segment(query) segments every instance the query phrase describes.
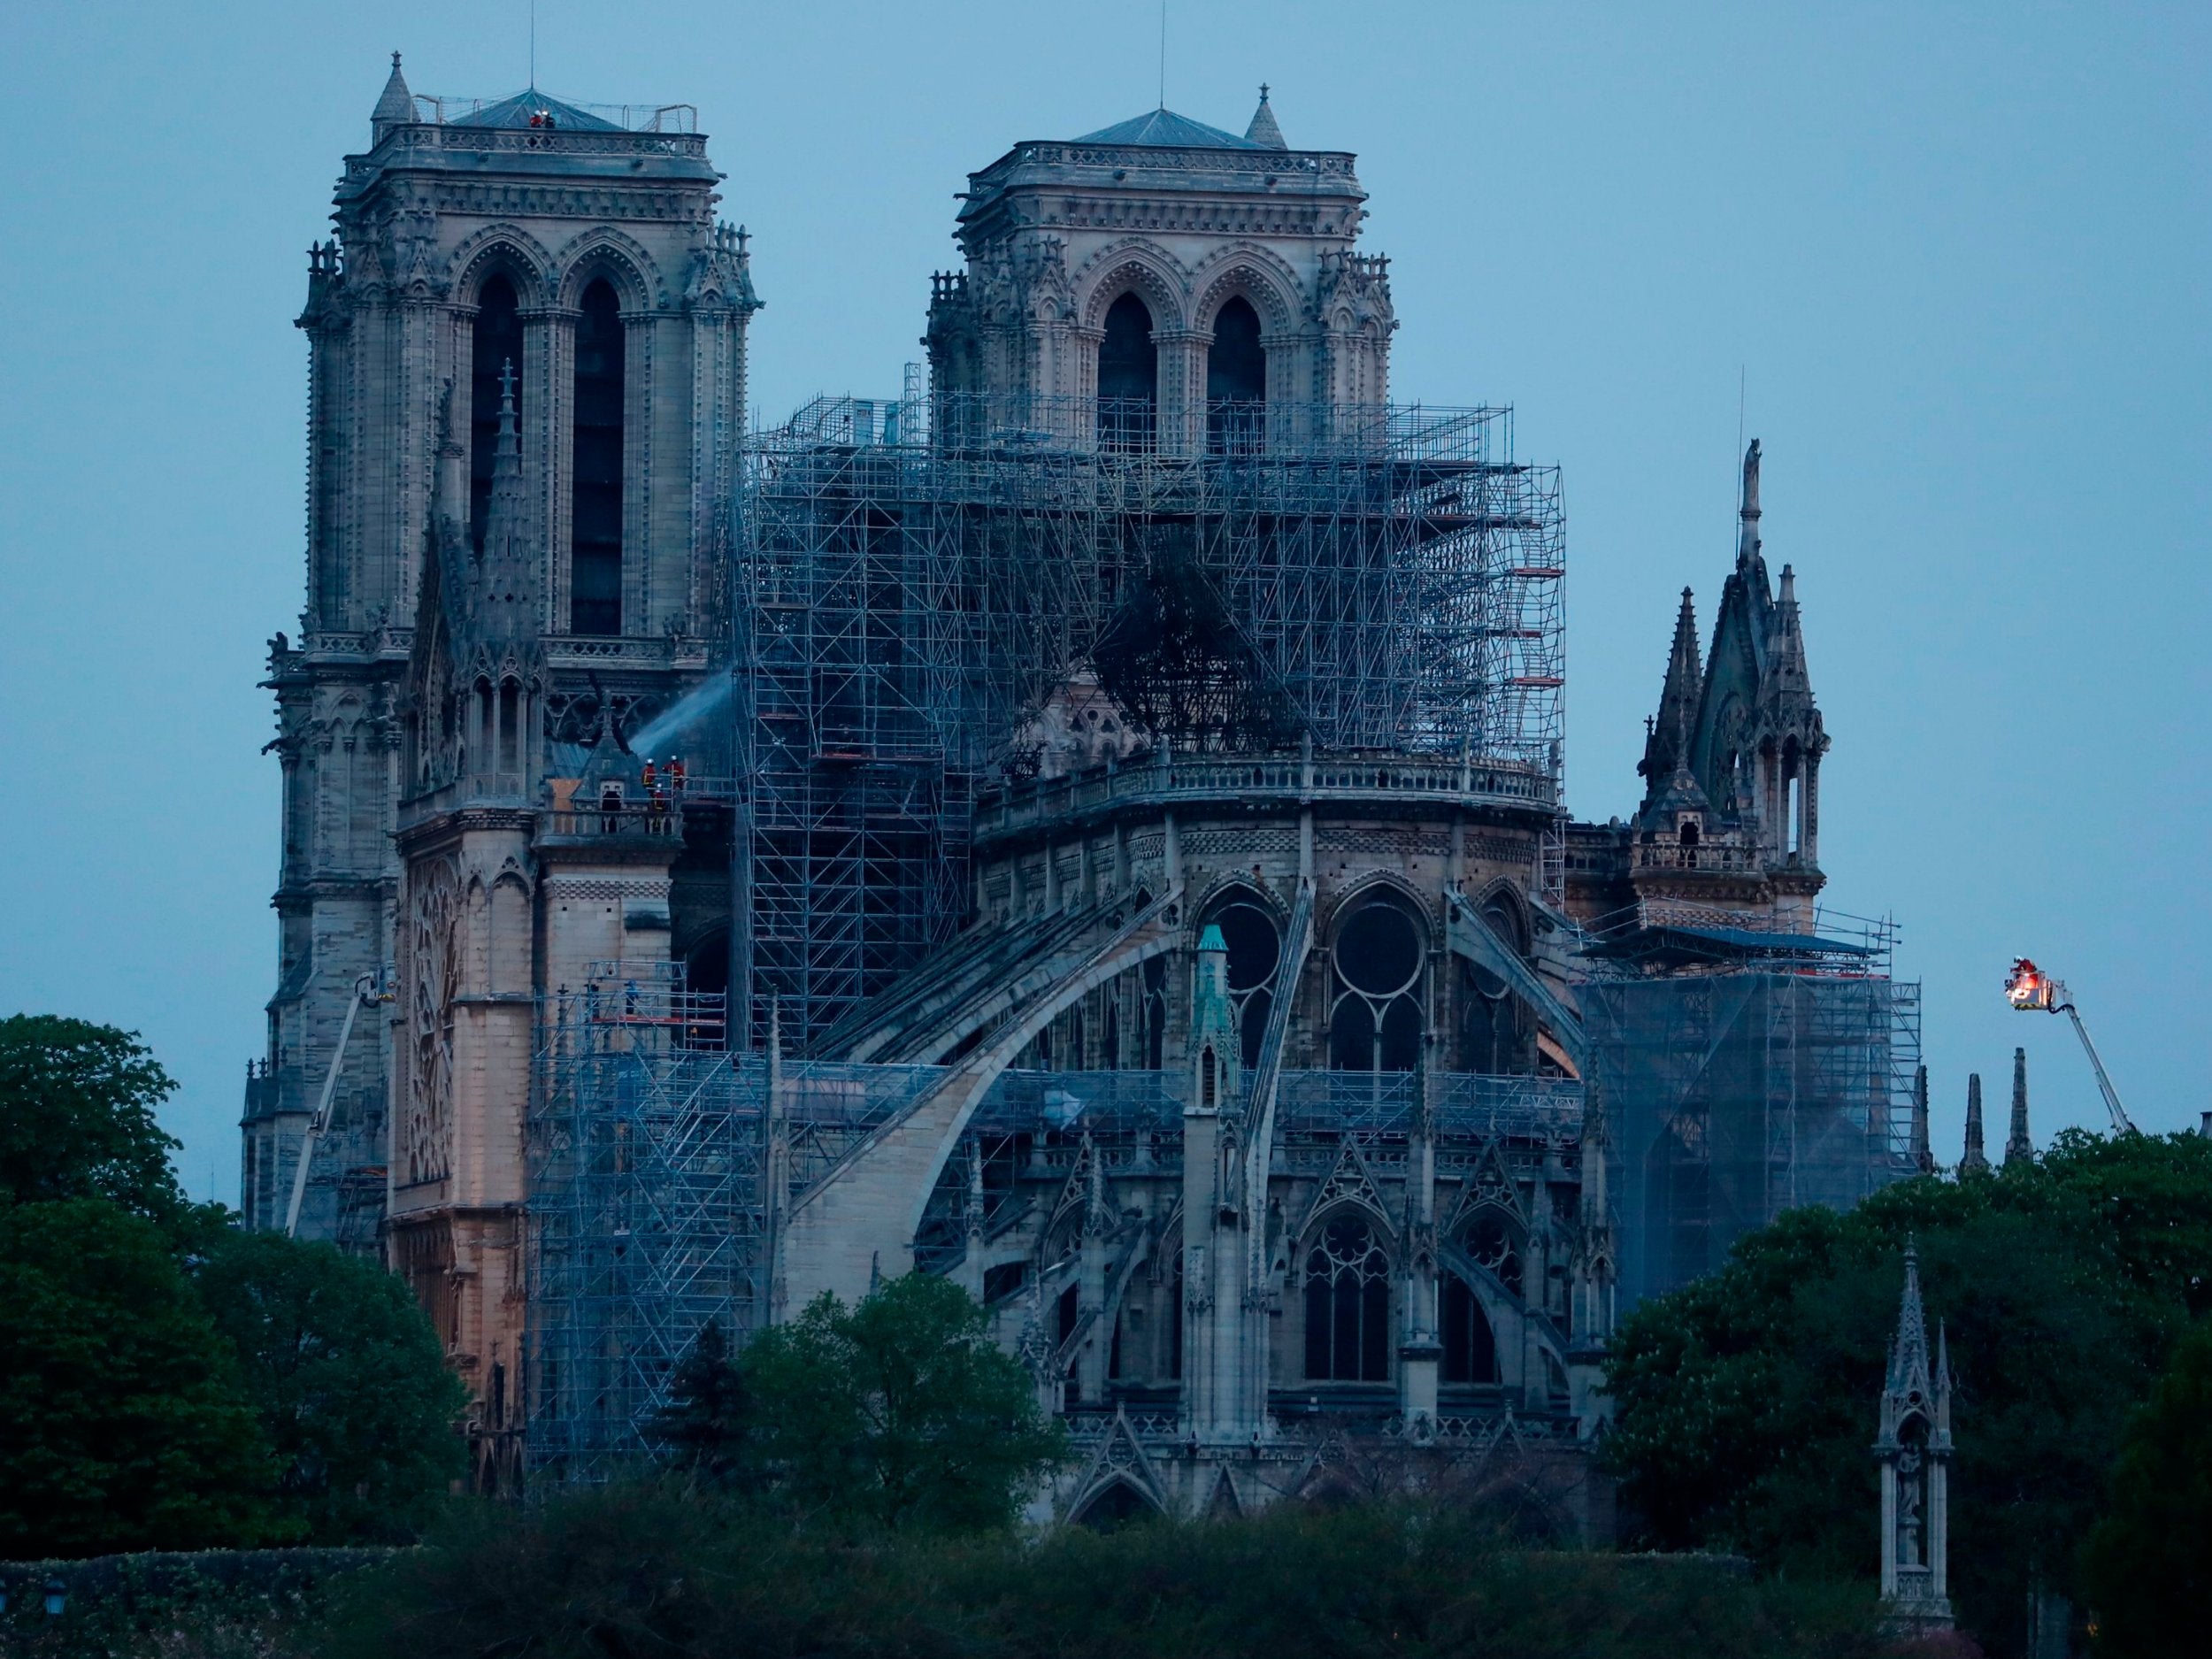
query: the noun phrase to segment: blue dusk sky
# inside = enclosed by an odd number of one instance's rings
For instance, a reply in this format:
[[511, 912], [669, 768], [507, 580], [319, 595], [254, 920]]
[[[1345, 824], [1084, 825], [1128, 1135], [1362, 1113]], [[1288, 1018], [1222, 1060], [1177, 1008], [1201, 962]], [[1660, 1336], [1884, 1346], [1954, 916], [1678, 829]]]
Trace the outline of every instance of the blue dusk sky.
[[[1899, 920], [1901, 974], [1923, 980], [1939, 1153], [1955, 1157], [1969, 1071], [1985, 1075], [2001, 1140], [2011, 1048], [2029, 1048], [2037, 1133], [2105, 1121], [2088, 1067], [2063, 1020], [2009, 1013], [1999, 995], [2011, 955], [2029, 952], [2070, 980], [2128, 1104], [2146, 1129], [2192, 1127], [2212, 1100], [2206, 1071], [2208, 626], [2212, 626], [2212, 6], [2028, 4], [1797, 5], [1172, 3], [1164, 79], [1170, 108], [1241, 132], [1264, 80], [1291, 144], [1355, 150], [1371, 200], [1365, 246], [1393, 256], [1398, 396], [1517, 405], [1519, 453], [1563, 465], [1568, 512], [1569, 796], [1583, 817], [1629, 812], [1681, 587], [1696, 588], [1704, 637], [1732, 557], [1739, 432], [1763, 439], [1766, 555], [1797, 570], [1813, 680], [1831, 733], [1820, 847], [1834, 905]], [[305, 256], [398, 47], [417, 92], [504, 96], [530, 76], [526, 4], [19, 4], [0, 12], [11, 93], [0, 115], [0, 1010], [58, 1010], [141, 1031], [181, 1083], [168, 1116], [191, 1190], [235, 1201], [241, 1077], [274, 983], [278, 784], [264, 646], [302, 604]], [[918, 349], [930, 271], [952, 264], [953, 192], [1017, 139], [1074, 136], [1152, 107], [1161, 96], [1157, 4], [542, 4], [536, 20], [537, 84], [579, 102], [692, 102], [755, 250], [754, 397], [772, 417], [820, 389], [888, 394]]]

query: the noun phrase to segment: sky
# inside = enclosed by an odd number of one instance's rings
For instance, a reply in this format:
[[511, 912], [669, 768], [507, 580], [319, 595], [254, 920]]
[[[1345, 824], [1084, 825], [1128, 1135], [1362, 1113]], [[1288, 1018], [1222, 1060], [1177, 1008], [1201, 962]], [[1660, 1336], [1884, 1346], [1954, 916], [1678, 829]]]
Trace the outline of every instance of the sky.
[[[1072, 137], [1157, 104], [1241, 132], [1263, 80], [1292, 145], [1356, 150], [1370, 199], [1364, 247], [1392, 255], [1398, 396], [1516, 405], [1519, 454], [1563, 466], [1568, 517], [1568, 794], [1579, 816], [1627, 814], [1682, 586], [1695, 588], [1704, 638], [1732, 557], [1740, 437], [1763, 439], [1765, 553], [1796, 568], [1814, 683], [1830, 733], [1820, 850], [1836, 907], [1897, 919], [1899, 975], [1921, 980], [1938, 1153], [1955, 1158], [1969, 1071], [1985, 1076], [2000, 1142], [2012, 1047], [2029, 1050], [2036, 1133], [2106, 1122], [2089, 1067], [2064, 1020], [2008, 1011], [2000, 993], [2012, 956], [2028, 953], [2070, 982], [2132, 1116], [2147, 1130], [2193, 1128], [2211, 1103], [2195, 979], [2212, 929], [2207, 641], [2212, 624], [2212, 6], [2004, 4], [1200, 4], [1157, 3], [663, 4], [624, 8], [541, 0], [535, 19], [536, 84], [579, 102], [693, 103], [755, 251], [754, 396], [773, 416], [819, 390], [895, 394], [922, 328], [930, 271], [952, 265], [953, 192], [1018, 139]], [[269, 635], [296, 627], [303, 589], [304, 343], [292, 326], [343, 154], [361, 150], [394, 48], [416, 92], [503, 96], [530, 80], [530, 4], [79, 4], [0, 8], [12, 94], [0, 115], [0, 1010], [65, 1013], [140, 1031], [180, 1084], [165, 1116], [192, 1192], [235, 1202], [241, 1079], [274, 986], [278, 780], [271, 695], [257, 687]]]

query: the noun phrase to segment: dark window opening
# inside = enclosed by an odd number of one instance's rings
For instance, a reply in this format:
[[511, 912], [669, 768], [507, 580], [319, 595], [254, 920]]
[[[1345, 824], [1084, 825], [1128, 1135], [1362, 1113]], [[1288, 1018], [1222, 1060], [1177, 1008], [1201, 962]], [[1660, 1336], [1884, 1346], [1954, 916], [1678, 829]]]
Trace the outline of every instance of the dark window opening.
[[515, 288], [506, 276], [496, 273], [485, 281], [478, 296], [478, 310], [473, 326], [471, 370], [469, 533], [473, 549], [480, 554], [483, 549], [499, 425], [502, 370], [511, 365], [515, 374], [514, 391], [518, 424], [523, 419], [525, 387], [523, 334]]
[[1100, 1491], [1084, 1508], [1076, 1518], [1079, 1525], [1093, 1531], [1110, 1532], [1134, 1524], [1141, 1524], [1156, 1517], [1158, 1511], [1125, 1481], [1115, 1480]]
[[1273, 915], [1254, 897], [1233, 895], [1210, 910], [1207, 920], [1221, 929], [1226, 949], [1226, 978], [1231, 1001], [1238, 1012], [1240, 1058], [1247, 1069], [1256, 1065], [1276, 989], [1275, 981], [1282, 954], [1281, 940]]
[[1334, 950], [1335, 998], [1328, 1026], [1331, 1069], [1360, 1071], [1409, 1071], [1419, 1068], [1424, 1025], [1420, 982], [1425, 948], [1417, 925], [1406, 912], [1390, 902], [1372, 902], [1356, 911], [1339, 930]]
[[575, 338], [575, 384], [572, 492], [571, 632], [579, 634], [618, 635], [622, 631], [622, 552], [625, 357], [624, 326], [613, 287], [603, 278], [585, 289]]
[[1026, 1263], [1017, 1262], [1000, 1264], [987, 1268], [983, 1277], [983, 1301], [986, 1305], [995, 1304], [1018, 1292], [1026, 1280]]
[[1699, 826], [1695, 821], [1686, 819], [1681, 822], [1678, 832], [1678, 841], [1682, 847], [1694, 849], [1699, 845], [1700, 836]]
[[1153, 315], [1134, 292], [1123, 294], [1107, 311], [1100, 349], [1098, 376], [1099, 419], [1102, 442], [1119, 449], [1149, 449], [1155, 431], [1158, 384], [1158, 353], [1152, 338]]
[[1059, 1296], [1056, 1306], [1057, 1340], [1064, 1343], [1074, 1334], [1079, 1317], [1078, 1286], [1071, 1285]]
[[1340, 1214], [1329, 1221], [1308, 1254], [1304, 1294], [1306, 1376], [1316, 1380], [1377, 1382], [1387, 1380], [1389, 1339], [1389, 1262], [1367, 1224], [1355, 1214]]
[[1499, 1379], [1494, 1336], [1486, 1316], [1471, 1287], [1455, 1273], [1443, 1274], [1441, 1337], [1444, 1348], [1440, 1379], [1447, 1384], [1471, 1385], [1495, 1384]]
[[1374, 997], [1387, 997], [1408, 988], [1419, 967], [1421, 946], [1411, 921], [1394, 905], [1375, 902], [1358, 911], [1341, 929], [1335, 949], [1338, 970], [1350, 987]]
[[1246, 298], [1232, 297], [1217, 314], [1208, 359], [1209, 443], [1216, 452], [1246, 453], [1256, 449], [1263, 434], [1266, 382], [1266, 357], [1260, 340], [1261, 326], [1256, 311]]

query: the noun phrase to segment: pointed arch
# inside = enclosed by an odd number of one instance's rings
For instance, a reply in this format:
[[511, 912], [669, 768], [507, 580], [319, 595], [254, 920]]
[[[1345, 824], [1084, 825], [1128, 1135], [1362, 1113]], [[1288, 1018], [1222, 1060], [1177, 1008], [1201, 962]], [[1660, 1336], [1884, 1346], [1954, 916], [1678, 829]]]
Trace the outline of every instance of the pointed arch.
[[561, 248], [554, 262], [560, 273], [557, 301], [563, 309], [573, 310], [580, 304], [583, 294], [594, 280], [605, 280], [615, 288], [621, 310], [627, 316], [668, 307], [667, 288], [656, 261], [641, 242], [612, 227], [598, 226], [586, 231]]

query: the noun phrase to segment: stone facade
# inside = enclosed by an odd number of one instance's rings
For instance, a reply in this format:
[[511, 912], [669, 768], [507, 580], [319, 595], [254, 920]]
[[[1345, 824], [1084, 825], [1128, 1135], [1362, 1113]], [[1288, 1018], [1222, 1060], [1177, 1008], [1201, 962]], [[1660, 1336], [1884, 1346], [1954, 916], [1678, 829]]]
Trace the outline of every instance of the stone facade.
[[[1620, 904], [1722, 906], [1750, 926], [1803, 926], [1816, 890], [1817, 762], [1827, 743], [1806, 679], [1791, 575], [1771, 594], [1758, 549], [1757, 446], [1747, 461], [1743, 541], [1705, 666], [1686, 600], [1633, 826], [1573, 826], [1563, 886], [1557, 758], [1434, 741], [1330, 749], [1233, 641], [1192, 671], [1202, 696], [1245, 677], [1196, 741], [1132, 712], [1100, 660], [1069, 662], [973, 750], [1015, 758], [968, 779], [950, 889], [959, 933], [787, 1055], [772, 1004], [729, 1043], [754, 945], [737, 705], [742, 412], [751, 292], [744, 234], [717, 222], [717, 175], [680, 110], [610, 120], [531, 92], [481, 108], [413, 98], [395, 62], [365, 154], [347, 158], [333, 241], [310, 256], [309, 599], [300, 639], [272, 649], [286, 788], [279, 988], [244, 1125], [249, 1221], [274, 1226], [349, 997], [370, 992], [313, 1156], [301, 1232], [380, 1250], [416, 1288], [472, 1393], [478, 1483], [503, 1490], [565, 1448], [635, 1446], [635, 1413], [696, 1328], [639, 1291], [622, 1341], [554, 1327], [666, 1248], [721, 1287], [697, 1305], [754, 1326], [908, 1270], [952, 1274], [976, 1294], [1083, 1451], [1039, 1514], [1094, 1519], [1138, 1505], [1206, 1514], [1365, 1484], [1509, 1488], [1559, 1532], [1603, 1530], [1586, 1456], [1617, 1280], [1606, 1125], [1576, 1004], [1578, 919]], [[912, 446], [915, 477], [990, 422], [993, 443], [1156, 461], [1144, 506], [1095, 509], [1133, 573], [1187, 472], [1298, 450], [1300, 488], [1404, 488], [1390, 442], [1388, 264], [1356, 248], [1364, 197], [1348, 153], [1289, 149], [1265, 97], [1244, 137], [1160, 111], [1076, 140], [1022, 142], [971, 179], [957, 227], [967, 268], [932, 283], [930, 437], [851, 426], [818, 446]], [[630, 1087], [676, 1078], [759, 1163], [716, 1187], [714, 1237], [646, 1239], [623, 1217], [670, 1121], [637, 1116]], [[1337, 603], [1402, 552], [1338, 526], [1350, 576], [1310, 585]], [[858, 770], [872, 759], [858, 728], [836, 742], [779, 737], [810, 767]], [[1489, 461], [1428, 453], [1419, 488], [1467, 490]], [[1299, 423], [1333, 422], [1325, 456]]]

